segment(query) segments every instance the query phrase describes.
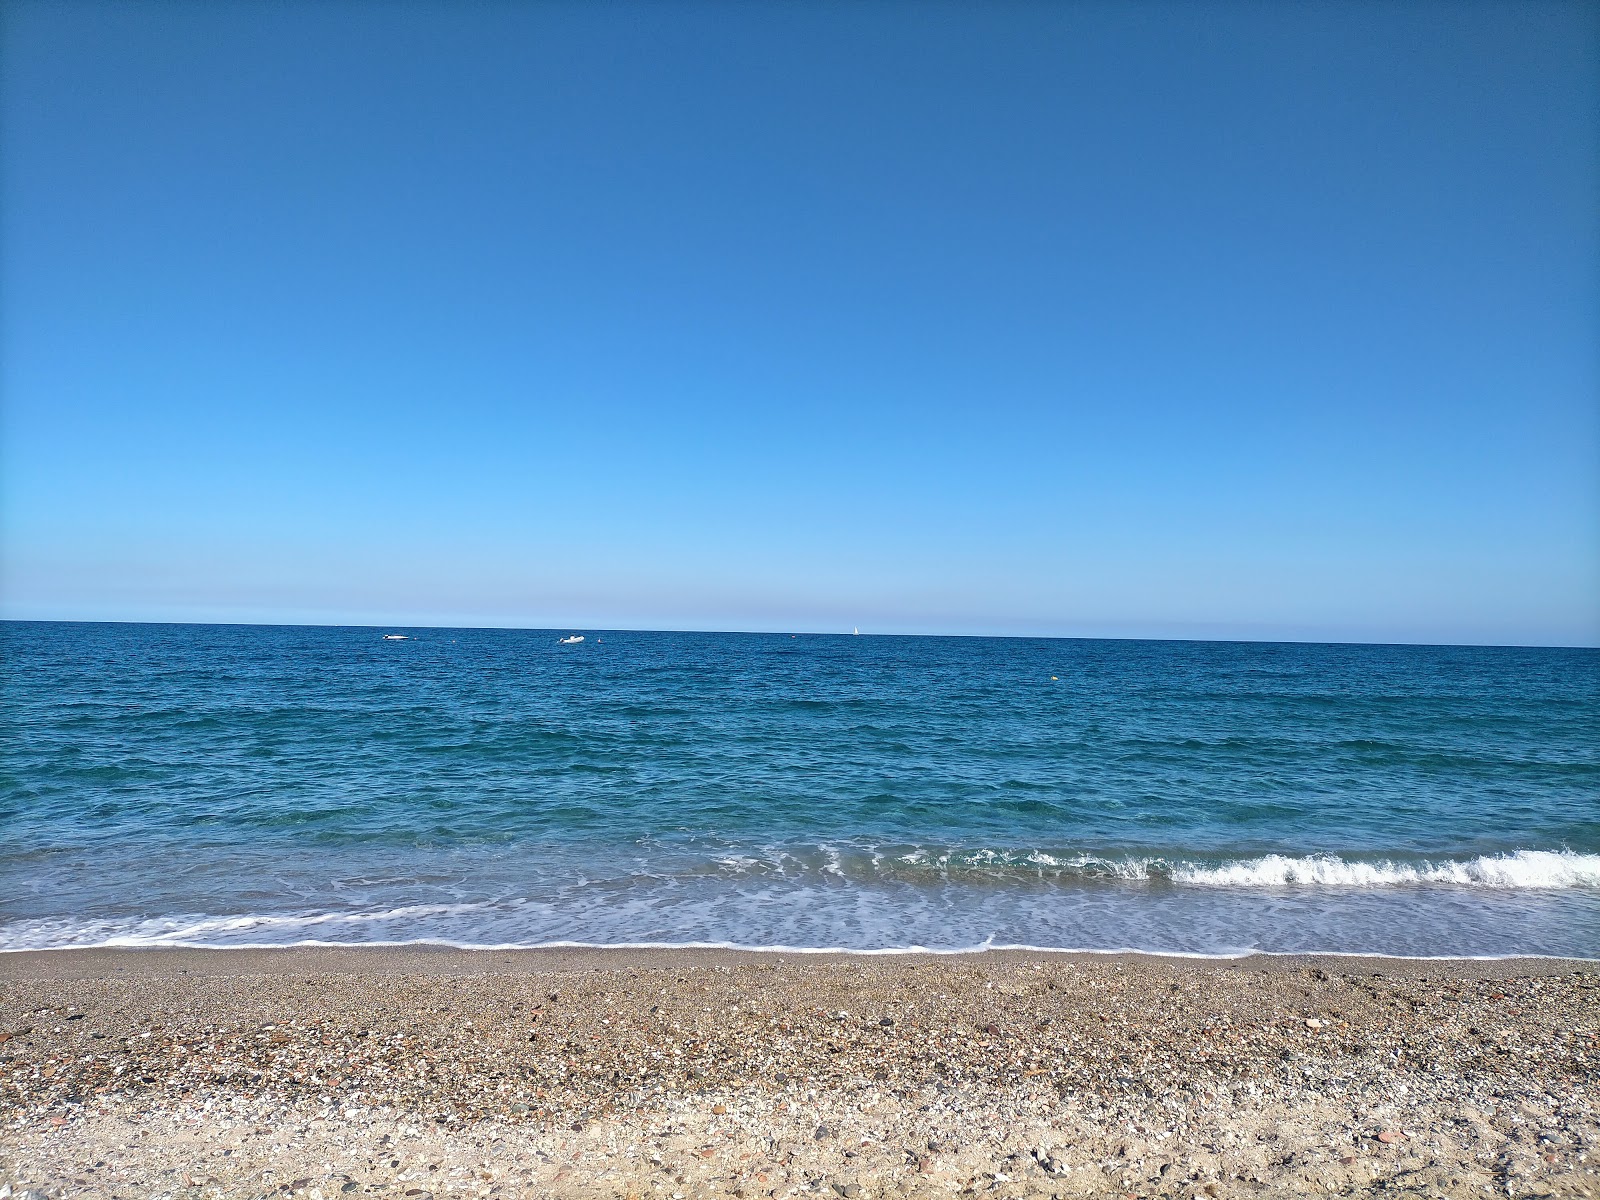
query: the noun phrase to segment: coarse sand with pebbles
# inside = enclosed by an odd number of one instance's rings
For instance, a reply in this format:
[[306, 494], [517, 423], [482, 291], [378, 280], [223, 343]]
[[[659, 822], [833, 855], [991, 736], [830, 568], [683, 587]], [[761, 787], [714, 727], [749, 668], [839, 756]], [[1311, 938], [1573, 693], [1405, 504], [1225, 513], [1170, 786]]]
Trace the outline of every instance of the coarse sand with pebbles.
[[1291, 957], [1224, 961], [1036, 953], [864, 956], [665, 950], [467, 951], [412, 948], [51, 951], [0, 956], [0, 1199], [25, 1197], [590, 1197], [1305, 1196], [1309, 1195], [1600, 1196], [1600, 964], [1557, 960], [1427, 961]]

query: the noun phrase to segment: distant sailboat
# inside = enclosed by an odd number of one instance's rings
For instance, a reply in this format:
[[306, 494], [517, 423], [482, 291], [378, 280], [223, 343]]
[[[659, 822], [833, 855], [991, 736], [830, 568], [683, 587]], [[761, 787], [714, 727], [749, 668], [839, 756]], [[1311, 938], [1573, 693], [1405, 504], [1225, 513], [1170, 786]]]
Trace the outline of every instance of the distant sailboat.
[[853, 635], [859, 636], [860, 632], [858, 627], [853, 628]]

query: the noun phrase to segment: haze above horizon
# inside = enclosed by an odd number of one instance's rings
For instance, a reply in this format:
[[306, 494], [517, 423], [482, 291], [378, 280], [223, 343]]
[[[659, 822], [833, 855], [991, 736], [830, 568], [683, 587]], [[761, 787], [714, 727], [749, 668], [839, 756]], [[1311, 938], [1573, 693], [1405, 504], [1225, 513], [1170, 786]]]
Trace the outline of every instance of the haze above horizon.
[[1600, 645], [1600, 27], [1591, 4], [506, 4], [55, 4], [18, 0], [0, 13], [0, 614], [17, 619], [816, 631], [1511, 644]]

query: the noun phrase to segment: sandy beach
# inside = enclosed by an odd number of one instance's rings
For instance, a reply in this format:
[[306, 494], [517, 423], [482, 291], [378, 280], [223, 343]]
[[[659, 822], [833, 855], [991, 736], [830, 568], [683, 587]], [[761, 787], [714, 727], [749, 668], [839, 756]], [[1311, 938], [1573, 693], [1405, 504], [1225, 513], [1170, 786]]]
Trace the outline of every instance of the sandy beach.
[[842, 956], [667, 950], [467, 951], [410, 949], [131, 950], [16, 953], [0, 957], [0, 1180], [14, 1196], [395, 1196], [991, 1196], [1600, 1195], [1600, 968], [1562, 959], [1479, 962], [1290, 957], [1215, 961], [1112, 955]]

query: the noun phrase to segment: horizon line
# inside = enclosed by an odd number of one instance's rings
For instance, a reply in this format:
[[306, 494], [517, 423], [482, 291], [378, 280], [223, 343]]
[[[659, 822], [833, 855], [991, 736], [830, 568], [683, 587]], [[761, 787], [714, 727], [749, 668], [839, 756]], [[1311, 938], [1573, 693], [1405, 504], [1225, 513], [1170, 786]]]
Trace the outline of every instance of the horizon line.
[[1366, 641], [1353, 639], [1258, 637], [1178, 637], [1076, 634], [871, 632], [807, 629], [675, 629], [628, 626], [560, 625], [442, 625], [399, 623], [288, 621], [216, 621], [0, 617], [0, 624], [160, 625], [214, 627], [468, 631], [472, 630], [555, 633], [566, 632], [688, 634], [731, 636], [954, 638], [993, 640], [1052, 640], [1216, 644], [1402, 647], [1449, 649], [1527, 649], [1598, 650], [1600, 643], [1475, 643], [1419, 641]]

